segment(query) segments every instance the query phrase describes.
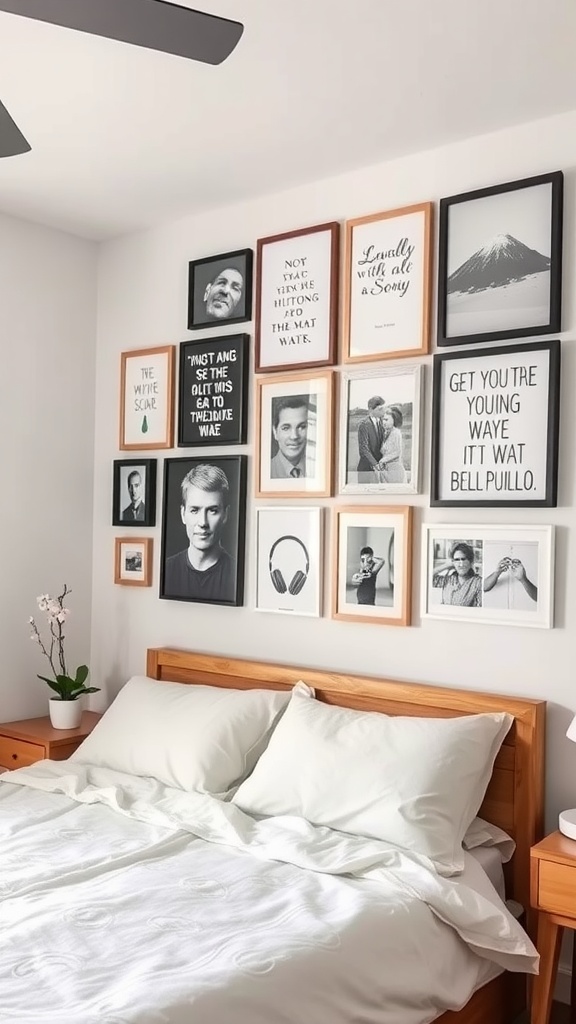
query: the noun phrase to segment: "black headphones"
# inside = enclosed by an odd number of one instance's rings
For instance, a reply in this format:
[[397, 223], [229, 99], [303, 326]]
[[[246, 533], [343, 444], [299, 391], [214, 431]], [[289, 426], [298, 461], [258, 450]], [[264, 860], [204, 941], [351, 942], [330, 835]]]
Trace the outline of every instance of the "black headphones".
[[[287, 591], [292, 595], [296, 595], [300, 593], [307, 579], [309, 570], [309, 555], [306, 547], [300, 538], [292, 535], [284, 535], [276, 540], [271, 547], [269, 555], [269, 567], [272, 584], [278, 593], [283, 594]], [[288, 586], [285, 581], [281, 571], [272, 567], [272, 561], [275, 549], [284, 541], [294, 541], [300, 545], [304, 552], [306, 560], [305, 571], [297, 570]]]

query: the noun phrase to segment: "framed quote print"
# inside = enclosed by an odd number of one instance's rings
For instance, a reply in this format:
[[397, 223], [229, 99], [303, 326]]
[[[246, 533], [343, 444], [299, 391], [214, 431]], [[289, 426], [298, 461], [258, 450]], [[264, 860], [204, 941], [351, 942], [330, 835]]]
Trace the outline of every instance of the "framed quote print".
[[554, 527], [548, 525], [490, 525], [482, 524], [436, 525], [424, 524], [422, 534], [422, 546], [424, 567], [421, 588], [421, 613], [423, 618], [441, 618], [509, 626], [513, 625], [552, 628], [553, 618]]
[[165, 346], [122, 352], [121, 357], [120, 411], [120, 450], [139, 450], [173, 448], [174, 390], [174, 358], [175, 346]]
[[431, 291], [432, 202], [420, 204], [346, 221], [345, 283], [343, 337], [343, 362], [356, 362], [426, 354], [429, 348]]
[[315, 507], [275, 506], [257, 508], [257, 583], [256, 610], [284, 614], [318, 617], [321, 613], [322, 569], [321, 559], [322, 553], [322, 508]]
[[508, 339], [559, 332], [561, 328], [563, 173], [555, 172], [441, 199], [440, 205], [438, 315], [438, 346]]
[[205, 340], [184, 342], [180, 346], [178, 423], [178, 446], [185, 447], [226, 444], [242, 444], [246, 442], [247, 422], [247, 403], [249, 356], [249, 337], [246, 333]]
[[257, 372], [304, 368], [333, 364], [336, 360], [340, 224], [332, 222], [264, 238], [258, 239], [257, 250], [255, 367]]
[[431, 506], [493, 507], [554, 507], [557, 499], [560, 368], [560, 341], [551, 341], [434, 355], [432, 427], [432, 461]]
[[117, 537], [115, 541], [115, 571], [114, 582], [121, 585], [132, 586], [150, 586], [152, 581], [152, 561], [153, 539], [149, 537], [142, 538]]
[[367, 505], [363, 507], [339, 509], [335, 511], [336, 520], [334, 532], [333, 603], [333, 618], [402, 626], [409, 626], [411, 609], [412, 507], [408, 506], [387, 507]]

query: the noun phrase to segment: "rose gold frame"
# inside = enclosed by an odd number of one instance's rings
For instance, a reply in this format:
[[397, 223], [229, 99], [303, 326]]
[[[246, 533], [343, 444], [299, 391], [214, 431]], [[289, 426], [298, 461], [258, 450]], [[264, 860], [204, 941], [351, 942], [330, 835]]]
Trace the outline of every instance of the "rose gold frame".
[[[149, 537], [134, 537], [124, 536], [115, 538], [114, 565], [114, 583], [126, 586], [138, 586], [147, 587], [151, 586], [152, 580], [152, 568], [153, 538]], [[122, 576], [123, 545], [142, 545], [143, 549], [143, 579], [127, 579]]]
[[[175, 383], [174, 378], [175, 356], [175, 345], [167, 345], [135, 350], [129, 350], [121, 353], [120, 404], [119, 439], [119, 450], [135, 450], [171, 449], [174, 445], [174, 403]], [[126, 364], [129, 359], [163, 354], [167, 357], [167, 386], [165, 436], [163, 441], [141, 443], [129, 443], [125, 442], [126, 386]]]

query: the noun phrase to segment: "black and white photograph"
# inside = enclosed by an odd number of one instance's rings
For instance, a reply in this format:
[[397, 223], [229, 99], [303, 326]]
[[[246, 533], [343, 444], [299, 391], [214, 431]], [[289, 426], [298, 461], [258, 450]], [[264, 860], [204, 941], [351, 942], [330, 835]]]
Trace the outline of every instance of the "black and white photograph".
[[550, 526], [436, 525], [424, 524], [421, 544], [425, 559], [425, 570], [422, 575], [421, 612], [423, 617], [459, 619], [472, 622], [552, 628], [553, 622], [554, 527]]
[[268, 507], [260, 506], [256, 512], [257, 592], [255, 610], [275, 613], [319, 617], [321, 613], [322, 587], [322, 509], [318, 507]]
[[156, 475], [157, 463], [155, 459], [131, 459], [129, 460], [115, 460], [113, 466], [113, 507], [112, 524], [132, 527], [154, 527], [156, 520]]
[[248, 321], [252, 318], [252, 295], [253, 249], [243, 249], [194, 260], [189, 262], [188, 329], [192, 330]]
[[410, 624], [411, 548], [412, 509], [408, 506], [385, 507], [368, 506], [361, 508], [336, 510], [333, 618], [405, 626]]
[[560, 341], [550, 340], [537, 342], [435, 355], [433, 365], [431, 505], [471, 507], [555, 507], [557, 502], [559, 404], [560, 384]]
[[340, 493], [419, 493], [420, 411], [423, 369], [420, 365], [342, 374], [340, 392]]
[[246, 455], [199, 458], [169, 458], [164, 461], [164, 484], [160, 594], [161, 598], [218, 605], [238, 606], [243, 603], [246, 493]]
[[329, 496], [332, 490], [332, 451], [333, 371], [313, 371], [301, 374], [256, 378], [256, 496], [288, 496], [292, 497]]
[[115, 584], [127, 586], [138, 586], [149, 587], [152, 582], [152, 561], [153, 541], [152, 537], [116, 537], [115, 542], [115, 552], [114, 559], [115, 567], [114, 580]]
[[535, 334], [555, 333], [561, 329], [562, 217], [563, 203], [563, 173], [559, 171], [442, 199], [440, 205], [439, 295], [438, 302], [438, 345], [448, 345], [523, 337]]
[[213, 339], [188, 341], [180, 345], [179, 401], [178, 410], [178, 447], [227, 444], [242, 444], [246, 442], [249, 356], [249, 337], [246, 333]]

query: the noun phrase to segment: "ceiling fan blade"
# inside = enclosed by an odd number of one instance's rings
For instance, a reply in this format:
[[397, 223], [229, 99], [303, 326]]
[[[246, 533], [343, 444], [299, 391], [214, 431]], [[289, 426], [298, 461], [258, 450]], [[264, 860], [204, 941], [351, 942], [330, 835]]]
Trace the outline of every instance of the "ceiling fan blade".
[[31, 147], [17, 126], [4, 105], [0, 101], [0, 158], [22, 154], [31, 150]]
[[10, 13], [151, 49], [211, 64], [219, 64], [228, 57], [242, 36], [243, 27], [241, 23], [184, 7], [166, 0], [0, 0], [0, 11]]

